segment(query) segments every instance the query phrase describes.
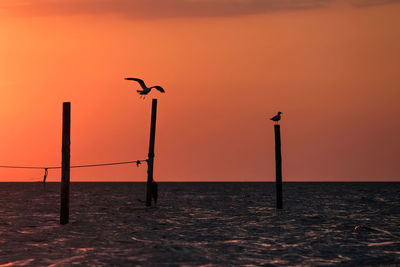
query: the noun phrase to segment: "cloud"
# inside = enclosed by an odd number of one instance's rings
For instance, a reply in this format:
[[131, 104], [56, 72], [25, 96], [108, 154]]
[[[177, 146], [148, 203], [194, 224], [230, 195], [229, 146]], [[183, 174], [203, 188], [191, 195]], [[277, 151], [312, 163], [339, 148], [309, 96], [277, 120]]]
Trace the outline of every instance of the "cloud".
[[[188, 17], [231, 17], [247, 15], [260, 14], [282, 11], [301, 10], [327, 7], [339, 0], [0, 0], [0, 9], [2, 8], [13, 14], [49, 16], [54, 15], [77, 15], [81, 14], [92, 15], [117, 15], [132, 19], [154, 19]], [[355, 7], [366, 7], [400, 2], [400, 0], [346, 0], [346, 3], [351, 4]]]
[[400, 3], [400, 0], [354, 0], [353, 2], [353, 6], [362, 8], [363, 7], [367, 7], [379, 5], [383, 5], [396, 3]]
[[110, 14], [114, 15], [118, 15], [134, 19], [151, 19], [164, 18], [187, 17], [226, 17], [266, 13], [279, 11], [318, 8], [326, 6], [331, 0], [27, 0], [23, 1], [13, 0], [9, 0], [0, 4], [0, 8], [3, 7], [13, 14], [34, 15], [75, 15], [79, 14], [98, 15]]

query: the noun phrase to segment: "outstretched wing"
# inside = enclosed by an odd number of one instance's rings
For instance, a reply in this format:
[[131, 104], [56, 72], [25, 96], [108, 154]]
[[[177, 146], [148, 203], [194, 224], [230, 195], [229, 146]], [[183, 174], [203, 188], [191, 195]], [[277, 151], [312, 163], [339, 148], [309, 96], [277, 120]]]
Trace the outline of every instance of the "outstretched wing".
[[138, 82], [143, 89], [147, 89], [147, 87], [144, 82], [144, 81], [138, 78], [125, 78], [125, 80], [132, 80]]
[[150, 88], [154, 88], [162, 93], [165, 93], [165, 90], [160, 86], [154, 86]]

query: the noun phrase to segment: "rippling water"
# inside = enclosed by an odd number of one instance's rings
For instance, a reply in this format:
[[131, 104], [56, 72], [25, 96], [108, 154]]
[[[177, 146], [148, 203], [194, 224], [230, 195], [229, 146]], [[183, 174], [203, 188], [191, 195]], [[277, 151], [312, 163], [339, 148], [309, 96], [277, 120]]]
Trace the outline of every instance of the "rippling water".
[[400, 264], [400, 183], [284, 183], [284, 210], [276, 211], [274, 183], [159, 183], [159, 203], [157, 207], [144, 208], [145, 183], [71, 183], [70, 224], [59, 226], [59, 183], [48, 183], [45, 189], [41, 183], [0, 183], [0, 266], [46, 265], [57, 266], [76, 264], [91, 265], [158, 265], [162, 264], [199, 265], [350, 265]]

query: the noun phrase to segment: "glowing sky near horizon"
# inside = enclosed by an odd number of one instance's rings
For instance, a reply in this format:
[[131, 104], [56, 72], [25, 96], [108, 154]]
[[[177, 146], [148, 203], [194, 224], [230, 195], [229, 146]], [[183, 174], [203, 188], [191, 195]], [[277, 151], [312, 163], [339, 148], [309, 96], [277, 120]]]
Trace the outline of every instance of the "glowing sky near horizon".
[[[312, 0], [284, 1], [280, 0], [202, 1], [177, 0], [153, 1], [103, 0], [94, 5], [90, 0], [28, 0], [22, 1], [0, 0], [0, 151], [0, 165], [61, 165], [61, 110], [63, 101], [72, 101], [72, 117], [71, 164], [85, 164], [143, 159], [147, 156], [150, 119], [151, 97], [141, 101], [136, 93], [137, 86], [123, 77], [141, 77], [150, 85], [163, 85], [167, 94], [151, 93], [159, 99], [158, 110], [155, 169], [155, 179], [159, 181], [274, 181], [274, 162], [273, 123], [267, 119], [282, 110], [283, 179], [287, 181], [400, 181], [400, 51], [400, 1], [370, 0]], [[146, 166], [130, 165], [72, 170], [71, 181], [146, 181]], [[39, 181], [44, 174], [41, 170], [0, 169], [0, 181]], [[60, 181], [60, 170], [49, 171], [49, 181]]]

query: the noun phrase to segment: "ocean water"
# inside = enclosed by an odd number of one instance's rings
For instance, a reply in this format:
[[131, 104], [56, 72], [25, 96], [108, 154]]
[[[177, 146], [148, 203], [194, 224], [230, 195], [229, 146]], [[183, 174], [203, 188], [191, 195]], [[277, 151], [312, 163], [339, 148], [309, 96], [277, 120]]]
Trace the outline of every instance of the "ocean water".
[[145, 183], [71, 183], [70, 224], [59, 226], [59, 183], [48, 183], [45, 188], [39, 183], [0, 183], [0, 266], [63, 266], [75, 264], [82, 265], [145, 265], [149, 266], [172, 265], [227, 265], [231, 266], [244, 265], [288, 266], [293, 265], [333, 265], [354, 266], [377, 265], [400, 265], [400, 183], [284, 183], [284, 210], [275, 210], [275, 183], [159, 183], [159, 202], [157, 207], [144, 208]]

